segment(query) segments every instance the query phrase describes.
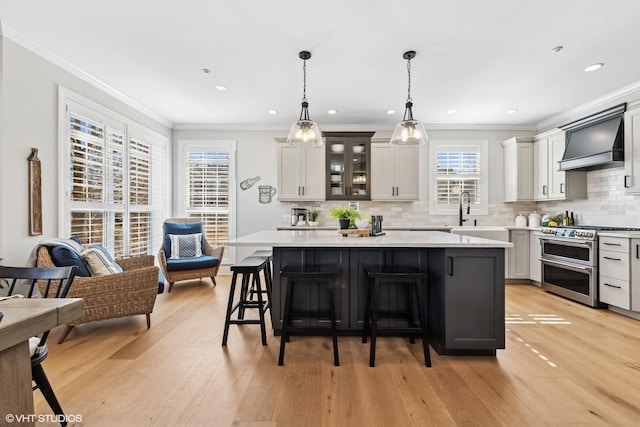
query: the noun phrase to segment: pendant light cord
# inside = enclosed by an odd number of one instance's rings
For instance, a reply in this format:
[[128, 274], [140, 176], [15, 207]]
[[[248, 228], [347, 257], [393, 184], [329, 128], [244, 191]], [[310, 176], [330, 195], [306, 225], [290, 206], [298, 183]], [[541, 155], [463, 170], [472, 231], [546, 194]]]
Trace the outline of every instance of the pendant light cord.
[[411, 102], [412, 101], [411, 96], [411, 59], [408, 59], [407, 61], [408, 81], [408, 91], [407, 102]]
[[303, 102], [307, 101], [306, 100], [306, 60], [307, 59], [303, 60]]
[[408, 92], [406, 105], [403, 121], [413, 120], [412, 108], [411, 87], [411, 58], [408, 58], [407, 61], [408, 83]]

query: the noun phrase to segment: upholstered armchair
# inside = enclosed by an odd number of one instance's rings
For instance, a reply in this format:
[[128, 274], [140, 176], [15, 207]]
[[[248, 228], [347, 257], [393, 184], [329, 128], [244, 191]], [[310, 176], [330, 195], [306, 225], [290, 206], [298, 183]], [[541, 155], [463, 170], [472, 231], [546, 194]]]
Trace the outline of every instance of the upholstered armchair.
[[217, 285], [215, 279], [222, 261], [224, 246], [214, 247], [208, 243], [204, 234], [202, 222], [196, 218], [171, 218], [165, 220], [163, 227], [164, 235], [163, 244], [158, 253], [158, 261], [165, 280], [169, 283], [168, 292], [172, 290], [174, 283], [180, 281], [210, 277], [214, 285]]
[[[121, 258], [114, 260], [124, 271], [100, 276], [84, 277], [77, 275], [67, 295], [70, 298], [82, 298], [84, 302], [83, 316], [67, 325], [58, 342], [62, 343], [74, 327], [81, 324], [102, 320], [110, 319], [142, 314], [146, 315], [147, 329], [151, 327], [150, 316], [153, 310], [158, 290], [158, 267], [154, 266], [154, 255], [143, 255], [126, 258]], [[38, 248], [36, 266], [41, 267], [55, 267], [48, 247], [43, 245]]]

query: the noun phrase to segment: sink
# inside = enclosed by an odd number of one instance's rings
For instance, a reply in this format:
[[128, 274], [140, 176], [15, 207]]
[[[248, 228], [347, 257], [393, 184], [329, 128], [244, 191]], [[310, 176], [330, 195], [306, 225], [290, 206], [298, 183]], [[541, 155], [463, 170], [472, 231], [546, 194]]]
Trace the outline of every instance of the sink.
[[477, 237], [494, 240], [501, 241], [509, 241], [509, 230], [503, 227], [495, 226], [464, 226], [462, 227], [452, 227], [450, 232], [454, 234], [467, 235], [465, 236]]

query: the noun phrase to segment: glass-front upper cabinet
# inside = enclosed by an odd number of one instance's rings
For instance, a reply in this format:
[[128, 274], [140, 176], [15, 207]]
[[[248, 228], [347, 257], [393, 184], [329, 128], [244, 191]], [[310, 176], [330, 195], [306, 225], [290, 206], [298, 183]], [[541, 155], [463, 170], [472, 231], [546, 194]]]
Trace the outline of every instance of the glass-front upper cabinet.
[[371, 138], [375, 132], [324, 132], [326, 150], [327, 180], [326, 185], [327, 191], [326, 200], [370, 200], [370, 158]]

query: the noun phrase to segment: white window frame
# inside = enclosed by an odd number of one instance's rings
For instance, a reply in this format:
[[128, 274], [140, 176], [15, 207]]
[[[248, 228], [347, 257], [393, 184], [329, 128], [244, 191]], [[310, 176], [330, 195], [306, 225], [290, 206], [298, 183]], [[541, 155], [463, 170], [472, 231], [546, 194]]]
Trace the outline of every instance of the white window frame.
[[437, 169], [436, 164], [437, 158], [436, 153], [439, 151], [455, 151], [456, 149], [465, 150], [473, 150], [479, 152], [480, 156], [480, 190], [481, 198], [480, 203], [471, 203], [471, 215], [488, 215], [488, 201], [489, 193], [488, 170], [488, 140], [429, 140], [429, 215], [457, 215], [459, 211], [459, 201], [446, 204], [437, 203]]
[[[177, 164], [178, 173], [176, 181], [178, 202], [177, 205], [177, 212], [179, 217], [186, 217], [186, 172], [185, 167], [186, 153], [189, 151], [225, 151], [229, 153], [229, 224], [228, 235], [230, 240], [236, 238], [237, 220], [237, 180], [236, 176], [237, 172], [236, 158], [237, 142], [234, 140], [178, 140]], [[223, 264], [234, 264], [236, 259], [236, 252], [235, 247], [226, 247], [223, 259]]]
[[[67, 109], [67, 105], [73, 105], [76, 113], [84, 115], [88, 119], [103, 122], [107, 125], [122, 130], [126, 148], [130, 138], [139, 139], [157, 149], [162, 155], [162, 161], [154, 166], [152, 161], [151, 176], [153, 180], [150, 197], [153, 197], [153, 189], [157, 182], [161, 182], [156, 187], [163, 195], [158, 198], [160, 202], [151, 200], [151, 207], [130, 206], [128, 189], [125, 189], [123, 204], [119, 204], [114, 212], [119, 210], [127, 218], [130, 212], [148, 211], [152, 213], [150, 228], [150, 246], [147, 253], [154, 254], [159, 249], [163, 239], [162, 230], [162, 222], [169, 212], [170, 200], [170, 163], [169, 142], [168, 138], [135, 122], [104, 106], [66, 88], [59, 86], [58, 90], [59, 98], [58, 131], [58, 156], [59, 160], [58, 185], [60, 197], [58, 223], [59, 237], [68, 238], [71, 233], [70, 213], [74, 210], [92, 211], [108, 211], [116, 206], [112, 203], [106, 202], [88, 204], [84, 202], [74, 202], [70, 200], [69, 187], [69, 173], [71, 161], [69, 154], [69, 113]], [[124, 237], [123, 242], [124, 254], [128, 254], [128, 219], [124, 220]], [[126, 151], [124, 161], [125, 167], [125, 188], [128, 183], [129, 176], [128, 165], [129, 159]], [[105, 242], [106, 249], [113, 250], [113, 242]], [[105, 223], [102, 228], [108, 235], [110, 225]]]

